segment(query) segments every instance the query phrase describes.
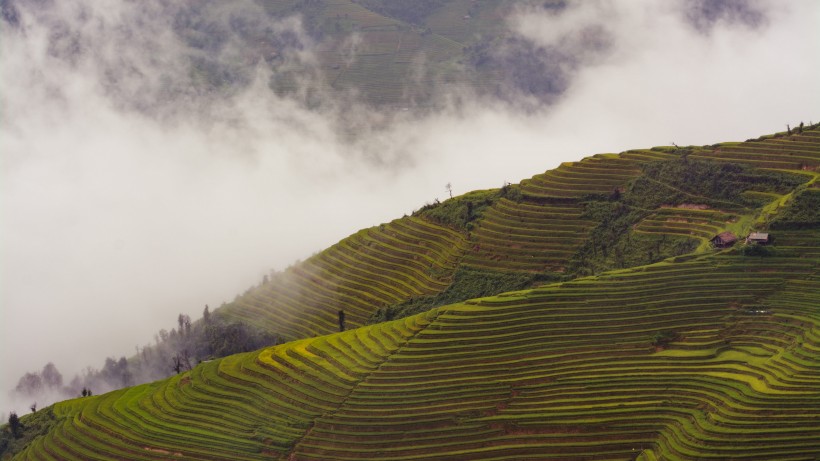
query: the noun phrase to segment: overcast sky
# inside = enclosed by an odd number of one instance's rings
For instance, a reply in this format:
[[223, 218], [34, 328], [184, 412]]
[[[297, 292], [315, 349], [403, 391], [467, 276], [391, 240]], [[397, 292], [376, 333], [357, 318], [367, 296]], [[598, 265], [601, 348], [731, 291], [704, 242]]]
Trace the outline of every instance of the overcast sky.
[[[149, 343], [158, 329], [173, 327], [180, 312], [199, 317], [205, 304], [216, 307], [257, 282], [271, 269], [282, 269], [358, 230], [397, 218], [436, 198], [445, 199], [447, 182], [457, 194], [514, 182], [587, 155], [674, 143], [681, 145], [743, 140], [820, 119], [820, 3], [813, 0], [781, 2], [697, 2], [613, 1], [586, 2], [559, 15], [525, 9], [511, 24], [520, 34], [540, 44], [560, 46], [584, 58], [568, 72], [569, 86], [558, 102], [526, 115], [513, 107], [480, 100], [421, 116], [409, 112], [388, 126], [368, 131], [367, 111], [348, 110], [351, 117], [361, 117], [362, 134], [353, 140], [339, 137], [339, 115], [306, 111], [299, 103], [277, 97], [265, 88], [268, 75], [261, 67], [245, 90], [216, 101], [177, 88], [173, 79], [177, 46], [165, 20], [146, 14], [148, 2], [58, 0], [42, 17], [18, 10], [18, 26], [0, 28], [0, 412], [13, 406], [6, 394], [21, 375], [53, 361], [67, 378], [86, 366], [100, 367], [106, 356], [132, 355], [135, 346]], [[54, 16], [63, 18], [77, 36], [77, 50], [50, 51], [48, 37]], [[152, 111], [132, 107], [141, 96], [159, 101], [170, 88], [174, 110]], [[585, 30], [596, 30], [608, 43], [604, 50], [587, 48]], [[120, 59], [132, 66], [110, 77]]]

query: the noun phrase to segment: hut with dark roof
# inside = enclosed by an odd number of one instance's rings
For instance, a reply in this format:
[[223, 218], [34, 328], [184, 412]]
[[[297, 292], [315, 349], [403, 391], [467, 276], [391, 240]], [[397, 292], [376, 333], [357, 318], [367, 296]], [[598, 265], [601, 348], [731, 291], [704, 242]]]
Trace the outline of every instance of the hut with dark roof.
[[723, 232], [717, 235], [710, 240], [712, 244], [716, 248], [727, 248], [732, 246], [737, 242], [737, 237], [733, 233], [726, 231], [728, 232]]

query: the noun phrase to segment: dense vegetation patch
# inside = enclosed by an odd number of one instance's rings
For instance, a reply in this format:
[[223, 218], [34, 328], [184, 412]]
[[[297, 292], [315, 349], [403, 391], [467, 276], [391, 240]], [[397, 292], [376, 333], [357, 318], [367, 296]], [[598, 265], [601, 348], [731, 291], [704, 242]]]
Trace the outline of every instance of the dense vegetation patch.
[[688, 159], [686, 150], [679, 150], [679, 159], [644, 164], [642, 175], [632, 181], [623, 193], [615, 191], [606, 199], [594, 199], [585, 203], [584, 217], [601, 223], [591, 232], [590, 237], [568, 264], [568, 273], [575, 275], [596, 274], [607, 270], [648, 264], [694, 251], [700, 243], [698, 239], [682, 236], [641, 234], [633, 231], [635, 225], [660, 207], [694, 203], [724, 210], [746, 210], [759, 205], [759, 199], [746, 191], [786, 193], [807, 180], [803, 176], [782, 172], [757, 170], [737, 164], [711, 162]]
[[428, 204], [416, 211], [413, 215], [423, 217], [439, 224], [461, 230], [471, 230], [473, 222], [481, 218], [486, 209], [499, 199], [505, 197], [511, 200], [517, 201], [521, 200], [520, 186], [508, 184], [501, 188], [481, 191], [475, 191], [441, 202], [437, 200], [433, 204]]
[[687, 159], [687, 150], [680, 150], [681, 157], [677, 160], [651, 163], [643, 166], [643, 174], [632, 182], [626, 202], [635, 207], [654, 208], [664, 204], [678, 204], [692, 201], [718, 208], [756, 207], [759, 203], [742, 192], [746, 191], [786, 193], [805, 182], [806, 178], [797, 174], [782, 172], [757, 170], [741, 164], [711, 162]]
[[814, 189], [804, 189], [796, 194], [793, 199], [789, 204], [770, 225], [770, 229], [803, 229], [815, 227], [820, 223], [820, 190]]
[[44, 435], [53, 429], [60, 422], [54, 414], [52, 406], [27, 415], [18, 418], [16, 413], [12, 413], [9, 417], [8, 423], [0, 426], [0, 459], [9, 459], [24, 448], [37, 437]]

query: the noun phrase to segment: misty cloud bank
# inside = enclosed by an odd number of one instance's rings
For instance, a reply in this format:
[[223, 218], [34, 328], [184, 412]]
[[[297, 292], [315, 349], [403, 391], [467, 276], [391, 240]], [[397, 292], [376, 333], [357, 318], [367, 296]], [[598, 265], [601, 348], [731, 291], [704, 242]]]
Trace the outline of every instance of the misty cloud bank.
[[[451, 182], [456, 193], [513, 182], [589, 154], [665, 144], [702, 144], [750, 138], [818, 117], [820, 64], [806, 57], [820, 55], [815, 19], [820, 12], [815, 2], [682, 1], [678, 2], [568, 2], [558, 9], [524, 4], [511, 18], [506, 39], [474, 49], [472, 66], [502, 66], [505, 85], [490, 93], [452, 86], [429, 107], [404, 111], [361, 104], [355, 92], [334, 93], [318, 67], [310, 20], [296, 11], [273, 18], [253, 1], [214, 2], [2, 0], [0, 39], [0, 214], [1, 307], [0, 389], [12, 389], [26, 372], [38, 372], [50, 361], [65, 373], [65, 381], [88, 365], [102, 364], [106, 357], [132, 356], [180, 312], [198, 317], [205, 303], [216, 307], [262, 279], [263, 275], [302, 259], [361, 228], [391, 220], [446, 194], [444, 185]], [[31, 401], [12, 402], [0, 391], [0, 411], [26, 411]], [[280, 79], [297, 81], [290, 91], [276, 93], [270, 87]], [[266, 45], [248, 47], [262, 36]]]

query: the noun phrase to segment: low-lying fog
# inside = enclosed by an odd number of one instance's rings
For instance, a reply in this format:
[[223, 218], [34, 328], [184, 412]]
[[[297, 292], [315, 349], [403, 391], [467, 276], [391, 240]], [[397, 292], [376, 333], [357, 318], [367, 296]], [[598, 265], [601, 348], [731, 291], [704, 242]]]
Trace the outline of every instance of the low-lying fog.
[[[51, 360], [67, 379], [86, 366], [100, 367], [106, 357], [134, 354], [135, 346], [150, 343], [156, 330], [173, 327], [180, 312], [198, 319], [205, 304], [216, 307], [257, 282], [272, 269], [283, 269], [357, 230], [397, 218], [433, 200], [446, 198], [445, 184], [451, 183], [454, 193], [502, 186], [590, 154], [674, 143], [683, 145], [747, 139], [820, 117], [819, 4], [812, 0], [783, 2], [695, 1], [601, 1], [572, 5], [560, 15], [524, 8], [509, 26], [535, 43], [574, 46], [584, 54], [583, 41], [567, 39], [584, 27], [604, 28], [608, 47], [567, 72], [568, 88], [557, 100], [534, 111], [518, 111], [515, 104], [462, 96], [462, 103], [432, 111], [396, 111], [387, 122], [372, 110], [340, 102], [309, 110], [295, 98], [279, 98], [267, 88], [268, 70], [260, 65], [250, 84], [236, 92], [210, 93], [189, 89], [178, 55], [181, 48], [156, 0], [135, 3], [100, 0], [4, 1], [0, 37], [0, 297], [0, 413], [28, 411], [28, 402], [13, 402], [7, 392], [26, 371], [38, 371]], [[54, 43], [55, 20], [66, 37]], [[300, 32], [298, 19], [281, 26]], [[310, 63], [310, 47], [297, 58]]]

